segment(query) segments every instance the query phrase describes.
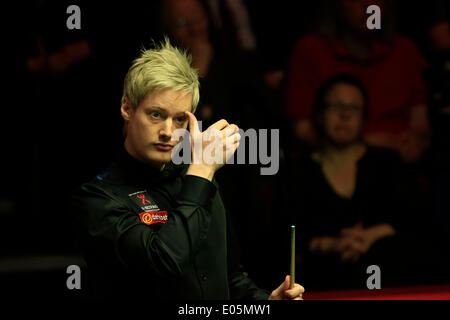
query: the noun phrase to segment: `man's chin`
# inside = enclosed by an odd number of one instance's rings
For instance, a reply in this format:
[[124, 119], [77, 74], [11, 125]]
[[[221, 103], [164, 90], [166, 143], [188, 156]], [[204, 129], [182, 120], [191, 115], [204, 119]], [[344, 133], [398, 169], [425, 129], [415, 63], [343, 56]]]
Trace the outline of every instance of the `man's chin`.
[[170, 162], [171, 160], [171, 153], [165, 154], [161, 154], [158, 152], [157, 154], [153, 153], [147, 157], [148, 162], [153, 165], [157, 166], [161, 166], [166, 164]]

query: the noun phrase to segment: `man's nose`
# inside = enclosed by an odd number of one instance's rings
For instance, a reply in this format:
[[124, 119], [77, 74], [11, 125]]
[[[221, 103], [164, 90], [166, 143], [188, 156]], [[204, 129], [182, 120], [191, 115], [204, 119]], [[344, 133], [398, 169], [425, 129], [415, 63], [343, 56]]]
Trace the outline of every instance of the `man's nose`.
[[159, 133], [162, 138], [167, 141], [168, 141], [171, 139], [173, 130], [173, 122], [171, 118], [168, 118], [163, 122], [162, 127]]

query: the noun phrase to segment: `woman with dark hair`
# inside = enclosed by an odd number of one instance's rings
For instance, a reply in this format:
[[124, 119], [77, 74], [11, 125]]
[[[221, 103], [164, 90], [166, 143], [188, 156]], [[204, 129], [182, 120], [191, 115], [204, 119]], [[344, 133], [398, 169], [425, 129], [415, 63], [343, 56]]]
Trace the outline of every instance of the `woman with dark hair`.
[[[373, 146], [394, 149], [406, 163], [417, 163], [428, 146], [430, 130], [427, 115], [428, 111], [423, 73], [426, 63], [413, 42], [395, 32], [393, 14], [394, 2], [386, 0], [323, 0], [324, 6], [320, 12], [325, 16], [316, 18], [317, 25], [312, 32], [299, 39], [292, 48], [291, 56], [287, 70], [285, 98], [287, 115], [292, 119], [294, 127], [294, 135], [302, 141], [312, 144], [316, 144], [316, 133], [311, 122], [311, 114], [314, 101], [314, 93], [324, 80], [341, 73], [348, 73], [358, 77], [363, 82], [371, 96], [371, 113], [364, 130], [365, 140]], [[367, 20], [370, 16], [366, 11], [370, 5], [378, 5], [381, 13], [381, 29], [370, 30], [367, 26]]]
[[326, 81], [317, 91], [312, 120], [319, 135], [319, 145], [312, 153], [296, 162], [292, 174], [294, 185], [290, 188], [293, 193], [290, 197], [299, 200], [294, 219], [300, 234], [299, 253], [304, 260], [303, 269], [299, 272], [310, 289], [325, 289], [351, 287], [365, 287], [368, 276], [366, 270], [371, 264], [381, 267], [383, 285], [405, 284], [409, 281], [421, 281], [422, 275], [412, 273], [418, 271], [413, 266], [422, 259], [419, 243], [414, 242], [417, 206], [412, 202], [416, 197], [411, 183], [404, 171], [404, 165], [398, 155], [390, 150], [371, 147], [364, 143], [362, 137], [364, 121], [368, 114], [369, 99], [363, 86], [358, 79], [350, 75], [338, 75]]

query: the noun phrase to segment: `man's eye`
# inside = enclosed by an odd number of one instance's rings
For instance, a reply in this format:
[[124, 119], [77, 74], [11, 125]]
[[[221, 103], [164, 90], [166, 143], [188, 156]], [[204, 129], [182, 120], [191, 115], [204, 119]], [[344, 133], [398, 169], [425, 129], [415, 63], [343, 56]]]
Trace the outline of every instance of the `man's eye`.
[[183, 123], [186, 119], [185, 117], [179, 117], [175, 119], [177, 120], [176, 121], [179, 123]]
[[159, 118], [160, 117], [160, 113], [156, 112], [151, 112], [150, 115], [154, 118]]

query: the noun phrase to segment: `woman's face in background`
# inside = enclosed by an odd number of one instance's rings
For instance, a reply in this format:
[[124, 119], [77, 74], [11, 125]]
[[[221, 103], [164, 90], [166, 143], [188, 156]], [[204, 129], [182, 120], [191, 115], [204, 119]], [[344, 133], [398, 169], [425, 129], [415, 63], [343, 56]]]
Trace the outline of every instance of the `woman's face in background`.
[[325, 99], [327, 106], [323, 114], [323, 125], [326, 136], [333, 144], [340, 145], [347, 145], [355, 142], [359, 140], [363, 126], [365, 102], [364, 97], [359, 88], [353, 85], [344, 83], [338, 83], [331, 88], [326, 95]]

